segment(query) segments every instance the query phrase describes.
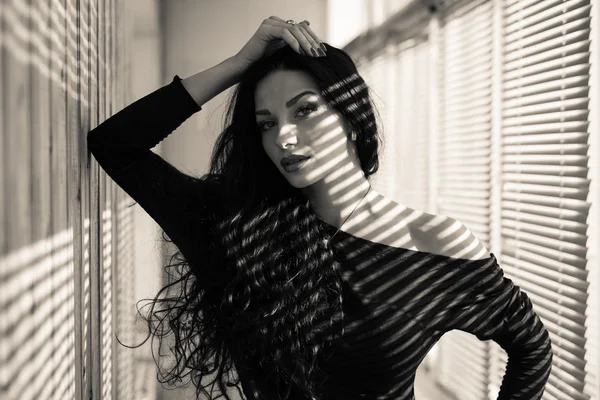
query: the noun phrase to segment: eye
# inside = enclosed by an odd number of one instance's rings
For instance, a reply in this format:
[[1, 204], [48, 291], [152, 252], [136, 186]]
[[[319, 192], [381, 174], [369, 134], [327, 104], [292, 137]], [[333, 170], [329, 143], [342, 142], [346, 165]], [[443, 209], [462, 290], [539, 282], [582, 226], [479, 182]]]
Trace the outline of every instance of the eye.
[[[307, 110], [311, 112], [309, 114], [313, 112], [317, 109], [317, 106], [313, 104], [307, 104], [302, 106], [298, 109], [298, 113], [299, 112]], [[307, 115], [306, 113], [305, 115]]]
[[[296, 116], [297, 115], [302, 112], [303, 112], [303, 116], [307, 116], [313, 112], [317, 109], [317, 105], [313, 104], [305, 104], [298, 108], [297, 112]], [[266, 124], [274, 121], [268, 120], [259, 123], [259, 127], [261, 131], [265, 131], [269, 129], [271, 128], [269, 127], [265, 127]]]

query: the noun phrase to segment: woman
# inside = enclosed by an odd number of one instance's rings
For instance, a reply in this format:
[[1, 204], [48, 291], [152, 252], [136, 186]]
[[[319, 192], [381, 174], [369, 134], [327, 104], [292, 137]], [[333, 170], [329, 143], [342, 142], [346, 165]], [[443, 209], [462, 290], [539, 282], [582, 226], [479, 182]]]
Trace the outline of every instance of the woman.
[[[247, 399], [414, 399], [414, 374], [426, 354], [444, 333], [456, 328], [476, 335], [481, 340], [495, 340], [508, 352], [509, 360], [499, 399], [540, 399], [551, 369], [552, 355], [550, 338], [526, 294], [505, 277], [493, 254], [480, 258], [488, 252], [460, 221], [419, 212], [389, 200], [373, 189], [367, 179], [378, 170], [378, 134], [369, 92], [350, 57], [343, 51], [321, 43], [306, 21], [299, 24], [270, 16], [234, 58], [183, 80], [176, 75], [172, 82], [119, 111], [88, 134], [88, 147], [105, 172], [154, 218], [178, 249], [166, 270], [175, 268], [174, 279], [153, 300], [152, 314], [160, 319], [153, 335], [162, 338], [172, 333], [176, 363], [167, 376], [171, 383], [191, 373], [198, 397], [216, 383], [224, 398], [228, 387], [240, 384]], [[197, 179], [181, 172], [150, 150], [218, 93], [237, 83], [227, 114], [228, 126], [218, 138], [212, 154], [209, 174]], [[457, 231], [460, 242], [437, 239], [439, 229]], [[214, 379], [205, 386], [200, 379], [214, 373]], [[230, 382], [233, 365], [240, 379]]]

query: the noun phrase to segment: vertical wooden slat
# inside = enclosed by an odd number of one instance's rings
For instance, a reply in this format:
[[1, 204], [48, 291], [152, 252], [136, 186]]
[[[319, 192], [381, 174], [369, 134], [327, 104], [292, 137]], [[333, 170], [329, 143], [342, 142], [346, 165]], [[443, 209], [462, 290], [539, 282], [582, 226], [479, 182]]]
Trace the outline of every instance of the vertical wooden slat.
[[[107, 374], [111, 372], [109, 360], [114, 365], [118, 363], [118, 353], [113, 352], [113, 345], [116, 322], [112, 317], [113, 308], [116, 308], [116, 302], [119, 301], [117, 296], [111, 297], [113, 290], [112, 284], [116, 266], [112, 257], [113, 249], [111, 245], [110, 249], [106, 248], [106, 263], [103, 267], [102, 274], [104, 293], [103, 299], [107, 299], [112, 298], [110, 302], [107, 301], [103, 306], [103, 321], [106, 325], [103, 352], [105, 356], [105, 369]], [[103, 210], [104, 215], [103, 222], [110, 224], [112, 220], [110, 212], [112, 207], [110, 199], [110, 188], [114, 184], [105, 173], [104, 178], [102, 182]], [[112, 245], [111, 241], [114, 228], [109, 229], [104, 229], [105, 235], [110, 235], [105, 237], [105, 243]], [[111, 383], [110, 389], [116, 388], [118, 374], [110, 376], [111, 380], [107, 375], [106, 381]], [[107, 21], [108, 27], [112, 27], [115, 22], [111, 14]], [[112, 61], [112, 55], [106, 51], [106, 57]], [[113, 113], [107, 114], [107, 116]]]
[[[6, 34], [4, 6], [0, 6], [0, 181], [5, 183], [7, 178], [7, 157], [5, 151], [5, 142], [7, 135], [7, 128], [4, 116], [4, 108], [6, 103], [4, 99], [6, 95], [4, 85], [7, 78], [6, 73], [7, 68], [4, 62], [5, 58], [4, 54], [6, 50], [6, 46], [5, 42]], [[0, 186], [0, 259], [8, 253], [8, 240], [7, 238], [10, 233], [7, 220], [8, 210], [8, 200], [4, 183]], [[0, 394], [2, 394], [2, 389], [0, 389]]]
[[[115, 56], [112, 52], [112, 42], [113, 28], [116, 24], [112, 2], [105, 0], [103, 2], [105, 13], [104, 36], [101, 44], [104, 57], [103, 69], [106, 88], [103, 99], [105, 118], [113, 114], [109, 109], [108, 105], [112, 103], [112, 80], [109, 79], [109, 73], [114, 70]], [[127, 393], [123, 391], [123, 384], [126, 384], [127, 377], [130, 372], [125, 369], [122, 360], [122, 355], [127, 349], [120, 347], [115, 343], [113, 348], [114, 362], [114, 369], [121, 372], [115, 375], [115, 380], [113, 388], [114, 397], [116, 400], [131, 397], [132, 393]], [[123, 299], [118, 297], [120, 293], [119, 286], [123, 284], [114, 278], [118, 273], [118, 268], [123, 268], [124, 266], [119, 266], [118, 256], [114, 261], [113, 289], [114, 297], [117, 300], [114, 309], [116, 311]], [[120, 340], [127, 344], [131, 344], [127, 337], [121, 334], [120, 326], [118, 316], [115, 320], [115, 330]], [[113, 181], [105, 175], [105, 189], [113, 188], [115, 185]], [[122, 227], [114, 225], [116, 229], [122, 229]], [[119, 251], [115, 245], [115, 254]]]
[[[0, 185], [0, 285], [4, 286], [7, 285], [8, 278], [5, 276], [8, 272], [8, 266], [5, 258], [8, 254], [8, 236], [10, 233], [8, 226], [7, 216], [9, 212], [8, 205], [8, 192], [5, 191], [5, 187], [7, 167], [7, 156], [5, 152], [5, 142], [7, 135], [7, 129], [4, 108], [6, 103], [5, 98], [6, 94], [4, 83], [7, 78], [6, 72], [7, 68], [5, 64], [6, 40], [7, 30], [5, 26], [6, 15], [4, 11], [5, 7], [0, 5], [0, 180], [4, 183]], [[4, 380], [0, 379], [0, 398], [8, 398], [8, 388]], [[0, 364], [0, 376], [8, 377], [10, 373], [8, 363], [4, 362]], [[8, 358], [8, 346], [0, 346], [0, 361], [6, 361]], [[0, 307], [4, 308], [8, 301], [8, 296], [4, 291], [0, 291]], [[0, 328], [0, 332], [7, 328], [8, 323], [3, 319]], [[0, 340], [6, 340], [5, 335], [1, 335]]]
[[[6, 190], [10, 194], [7, 199], [8, 211], [7, 215], [8, 241], [8, 253], [14, 253], [23, 258], [15, 263], [20, 266], [27, 266], [27, 254], [16, 251], [31, 244], [31, 179], [30, 129], [29, 88], [29, 67], [31, 54], [29, 50], [30, 34], [28, 27], [28, 2], [12, 2], [5, 2], [6, 32], [6, 42], [8, 49], [4, 58], [6, 92], [7, 96], [5, 119], [7, 128], [6, 143], [6, 169], [7, 173]], [[22, 284], [20, 296], [24, 301], [16, 302], [13, 312], [19, 315], [21, 320], [25, 320], [28, 324], [24, 326], [25, 334], [10, 336], [10, 347], [17, 348], [30, 359], [36, 351], [36, 343], [27, 339], [28, 334], [33, 333], [31, 328], [35, 282], [29, 281]], [[11, 376], [7, 378], [9, 398], [21, 393], [25, 398], [32, 397], [33, 388], [23, 387], [22, 381], [13, 370], [26, 367], [23, 360], [9, 353], [7, 362], [10, 366]], [[39, 371], [39, 364], [31, 363], [30, 368]], [[11, 325], [6, 331], [14, 329]]]
[[[53, 353], [58, 352], [54, 339], [62, 335], [55, 328], [57, 320], [65, 320], [57, 315], [67, 304], [56, 300], [55, 292], [62, 290], [63, 280], [54, 278], [64, 268], [64, 263], [54, 263], [52, 242], [43, 239], [52, 237], [50, 205], [50, 182], [51, 174], [49, 122], [50, 107], [49, 72], [47, 29], [46, 5], [39, 1], [29, 3], [28, 12], [28, 28], [31, 38], [28, 48], [32, 61], [28, 66], [30, 86], [30, 91], [27, 95], [31, 110], [30, 140], [31, 166], [31, 220], [32, 244], [37, 243], [38, 255], [37, 262], [27, 267], [40, 272], [34, 287], [34, 293], [45, 293], [34, 297], [33, 328], [41, 345]], [[31, 364], [29, 370], [39, 379], [34, 379], [29, 386], [35, 398], [52, 398], [60, 392], [69, 391], [69, 385], [60, 386], [59, 381], [52, 379], [55, 370], [69, 368], [55, 359], [48, 359], [47, 353], [40, 348], [36, 353], [35, 358], [30, 360]], [[31, 337], [24, 340], [34, 343], [39, 342]]]
[[[82, 217], [88, 222], [84, 224], [89, 227], [89, 253], [90, 257], [89, 266], [90, 267], [88, 279], [89, 287], [89, 342], [90, 347], [88, 351], [90, 377], [89, 378], [91, 382], [89, 396], [93, 399], [100, 399], [102, 390], [101, 385], [101, 334], [100, 295], [101, 291], [99, 277], [99, 259], [100, 255], [99, 246], [99, 232], [100, 226], [99, 222], [98, 187], [95, 183], [99, 172], [98, 166], [94, 162], [90, 169], [90, 186], [87, 185], [87, 179], [79, 190], [89, 192], [89, 212], [84, 214], [82, 208]], [[69, 0], [70, 16], [75, 24], [79, 19], [79, 8], [76, 0]], [[80, 46], [79, 31], [77, 31], [75, 54], [80, 54], [77, 46]], [[81, 209], [81, 202], [78, 204]], [[78, 68], [77, 73], [81, 73]], [[88, 203], [85, 199], [84, 203]]]
[[7, 204], [10, 211], [7, 216], [8, 240], [8, 252], [21, 248], [31, 243], [32, 233], [30, 226], [31, 210], [31, 196], [30, 183], [31, 171], [30, 136], [30, 113], [28, 97], [30, 89], [29, 75], [27, 66], [30, 62], [30, 54], [28, 50], [30, 32], [27, 26], [27, 3], [14, 1], [8, 3], [4, 6], [7, 19], [6, 34], [6, 43], [12, 47], [11, 51], [6, 52], [4, 58], [6, 94], [12, 100], [6, 103], [5, 123], [7, 128], [6, 143], [7, 147], [6, 158], [6, 190], [10, 195], [7, 200]]
[[[117, 372], [113, 374], [114, 365], [117, 361], [113, 346], [115, 326], [112, 316], [114, 305], [118, 300], [116, 296], [111, 298], [113, 291], [112, 282], [115, 265], [112, 255], [114, 249], [111, 244], [115, 229], [111, 225], [112, 217], [110, 206], [110, 187], [115, 183], [105, 174], [101, 173], [99, 177], [99, 197], [102, 203], [101, 208], [101, 220], [104, 226], [111, 226], [109, 230], [105, 227], [101, 230], [102, 234], [103, 252], [101, 272], [102, 287], [104, 291], [101, 298], [104, 302], [101, 306], [103, 329], [102, 341], [103, 345], [103, 381], [107, 386], [103, 393], [106, 397], [116, 389], [116, 381], [122, 376]], [[112, 102], [110, 96], [110, 88], [112, 84], [108, 77], [111, 72], [113, 59], [108, 49], [109, 33], [114, 23], [114, 17], [107, 2], [102, 3], [103, 14], [99, 19], [99, 30], [101, 38], [98, 44], [99, 51], [102, 55], [99, 64], [99, 71], [103, 78], [103, 84], [98, 86], [102, 91], [99, 100], [100, 122], [112, 115], [108, 107]]]
[[106, 66], [105, 70], [106, 74], [107, 90], [105, 98], [105, 111], [107, 117], [113, 114], [114, 110], [113, 107], [115, 99], [114, 92], [115, 87], [113, 84], [113, 78], [116, 72], [118, 60], [115, 58], [119, 57], [115, 53], [112, 47], [113, 35], [114, 34], [113, 27], [118, 26], [119, 21], [119, 17], [115, 12], [115, 5], [113, 0], [107, 0], [106, 30], [107, 40], [103, 43], [105, 44]]
[[66, 93], [65, 117], [66, 155], [61, 161], [67, 165], [66, 174], [67, 178], [66, 187], [67, 222], [73, 228], [73, 242], [72, 249], [74, 264], [75, 290], [74, 295], [76, 322], [76, 337], [79, 342], [76, 348], [78, 352], [76, 360], [78, 364], [77, 378], [82, 384], [78, 394], [78, 399], [89, 399], [91, 381], [89, 366], [90, 362], [88, 354], [89, 344], [86, 325], [88, 311], [84, 294], [86, 289], [85, 272], [81, 270], [81, 266], [86, 264], [85, 244], [86, 234], [85, 225], [82, 221], [81, 206], [80, 172], [79, 174], [80, 153], [77, 135], [79, 124], [79, 104], [77, 66], [77, 26], [75, 0], [64, 0], [61, 5], [64, 18], [64, 46], [65, 56], [64, 77]]
[[112, 392], [113, 378], [111, 365], [115, 362], [112, 350], [113, 330], [112, 306], [116, 298], [111, 297], [112, 291], [112, 272], [113, 264], [111, 254], [112, 251], [110, 242], [112, 229], [110, 214], [110, 202], [107, 198], [108, 193], [108, 182], [106, 174], [102, 174], [99, 184], [99, 198], [100, 220], [101, 225], [100, 234], [100, 242], [101, 252], [99, 272], [100, 272], [100, 285], [101, 289], [100, 304], [100, 310], [102, 328], [101, 333], [101, 344], [100, 348], [102, 357], [101, 359], [102, 375], [102, 398], [110, 398]]
[[52, 204], [53, 228], [54, 232], [66, 230], [69, 226], [69, 221], [67, 211], [68, 204], [67, 199], [67, 160], [66, 144], [67, 122], [66, 105], [68, 93], [67, 88], [68, 77], [67, 61], [66, 14], [66, 0], [51, 0], [51, 30], [54, 38], [51, 42], [53, 76], [54, 76], [51, 89], [51, 126], [52, 172]]
[[[90, 172], [89, 192], [90, 216], [94, 226], [94, 235], [96, 238], [99, 231], [98, 225], [99, 213], [99, 207], [98, 200], [101, 181], [104, 179], [104, 175], [94, 162]], [[98, 123], [103, 122], [106, 118], [102, 108], [102, 104], [106, 95], [105, 90], [106, 82], [104, 78], [102, 69], [106, 59], [102, 46], [98, 44], [98, 65], [99, 71], [98, 75], [99, 79], [98, 86]], [[106, 39], [103, 31], [107, 23], [105, 11], [101, 5], [98, 9], [99, 18], [98, 21], [98, 33], [99, 43]], [[100, 270], [100, 267], [96, 264], [94, 268], [96, 277]], [[99, 344], [99, 339], [95, 347], [96, 347], [99, 357], [101, 354]], [[94, 245], [95, 252], [97, 253], [97, 241]], [[93, 260], [98, 260], [98, 256], [93, 256]], [[98, 312], [98, 318], [102, 317]], [[93, 308], [96, 309], [97, 305]]]
[[40, 1], [31, 8], [31, 33], [39, 39], [32, 43], [35, 62], [30, 69], [31, 84], [29, 98], [32, 103], [31, 149], [32, 177], [32, 232], [34, 241], [38, 241], [51, 235], [50, 206], [50, 180], [51, 174], [50, 165], [50, 135], [49, 128], [50, 116], [49, 61], [47, 57], [49, 44], [46, 33], [48, 21], [43, 12], [47, 9]]
[[[106, 186], [111, 205], [113, 230], [112, 240], [113, 258], [112, 291], [113, 297], [115, 301], [112, 314], [115, 334], [121, 342], [128, 345], [132, 344], [127, 335], [123, 335], [123, 305], [124, 298], [121, 288], [123, 284], [121, 271], [127, 266], [120, 264], [124, 261], [119, 256], [119, 236], [121, 233], [120, 219], [116, 186], [113, 180], [108, 180]], [[124, 354], [128, 349], [122, 347], [115, 338], [112, 343], [113, 359], [113, 364], [112, 364], [114, 380], [112, 390], [112, 395], [115, 400], [127, 399], [133, 395], [122, 388], [127, 383], [128, 376], [131, 372], [123, 362]]]
[[77, 28], [78, 82], [79, 106], [80, 120], [79, 129], [71, 134], [76, 136], [78, 143], [79, 167], [80, 177], [77, 181], [80, 185], [79, 205], [81, 216], [81, 223], [85, 232], [85, 239], [82, 250], [88, 254], [86, 265], [88, 269], [83, 279], [88, 289], [85, 293], [85, 308], [87, 317], [85, 323], [88, 330], [86, 354], [88, 377], [88, 396], [98, 399], [101, 392], [101, 385], [100, 352], [98, 336], [101, 328], [98, 303], [99, 291], [98, 273], [96, 267], [99, 258], [98, 247], [98, 238], [97, 209], [90, 204], [90, 187], [94, 183], [90, 183], [98, 173], [97, 165], [92, 166], [91, 170], [86, 167], [90, 164], [90, 157], [87, 150], [86, 134], [91, 129], [90, 116], [91, 111], [90, 106], [89, 70], [88, 7], [88, 1], [72, 2], [74, 20], [77, 24]]
[[[52, 249], [50, 255], [53, 274], [52, 281], [54, 287], [64, 286], [53, 293], [53, 308], [58, 315], [53, 322], [53, 343], [60, 348], [66, 344], [68, 351], [67, 355], [57, 350], [53, 355], [53, 362], [57, 372], [62, 378], [57, 381], [57, 390], [53, 394], [53, 399], [72, 398], [81, 399], [83, 390], [81, 382], [82, 371], [81, 304], [78, 294], [81, 290], [78, 261], [73, 262], [75, 256], [72, 243], [73, 233], [67, 213], [67, 190], [66, 97], [68, 93], [66, 89], [67, 72], [66, 67], [66, 25], [64, 0], [45, 0], [46, 11], [41, 14], [48, 17], [48, 37], [50, 77], [49, 81], [50, 111], [49, 121], [50, 161], [50, 222], [52, 235], [50, 240]], [[71, 256], [65, 260], [64, 256], [65, 252]]]

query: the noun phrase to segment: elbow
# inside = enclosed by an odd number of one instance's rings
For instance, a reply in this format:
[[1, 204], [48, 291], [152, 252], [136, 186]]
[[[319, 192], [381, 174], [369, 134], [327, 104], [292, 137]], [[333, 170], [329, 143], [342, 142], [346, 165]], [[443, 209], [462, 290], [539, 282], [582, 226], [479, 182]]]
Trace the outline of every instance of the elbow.
[[521, 348], [518, 348], [513, 351], [511, 355], [520, 360], [534, 369], [544, 373], [544, 375], [549, 376], [552, 367], [553, 355], [552, 344], [549, 333], [543, 326], [536, 335], [532, 335], [528, 343]]
[[552, 344], [548, 330], [543, 325], [540, 320], [536, 318], [538, 323], [532, 325], [527, 334], [522, 334], [520, 339], [509, 342], [505, 342], [506, 346], [505, 349], [510, 358], [516, 359], [529, 364], [535, 364], [540, 368], [549, 368], [552, 363], [553, 355]]
[[93, 153], [95, 148], [97, 147], [96, 142], [96, 138], [98, 134], [96, 128], [88, 132], [86, 136], [87, 140], [87, 147], [89, 152]]

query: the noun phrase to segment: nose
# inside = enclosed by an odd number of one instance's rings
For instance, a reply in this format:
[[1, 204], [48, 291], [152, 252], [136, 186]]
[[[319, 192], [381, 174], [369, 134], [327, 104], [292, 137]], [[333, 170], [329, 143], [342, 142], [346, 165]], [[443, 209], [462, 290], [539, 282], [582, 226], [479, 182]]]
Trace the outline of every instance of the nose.
[[297, 137], [297, 131], [295, 125], [291, 124], [282, 124], [278, 132], [276, 140], [276, 144], [281, 148], [285, 148], [288, 143], [295, 144], [298, 142]]

